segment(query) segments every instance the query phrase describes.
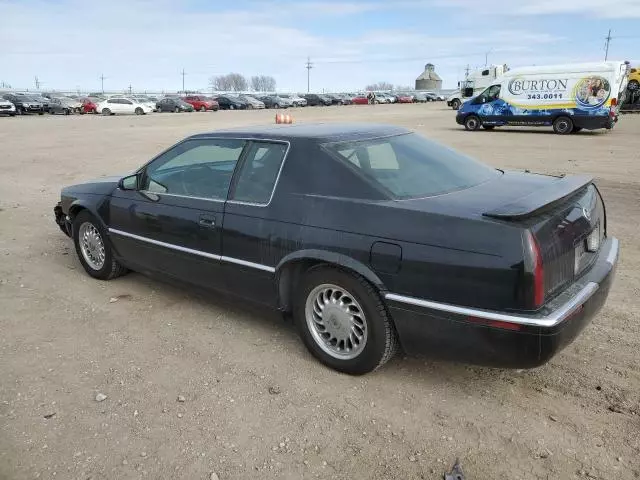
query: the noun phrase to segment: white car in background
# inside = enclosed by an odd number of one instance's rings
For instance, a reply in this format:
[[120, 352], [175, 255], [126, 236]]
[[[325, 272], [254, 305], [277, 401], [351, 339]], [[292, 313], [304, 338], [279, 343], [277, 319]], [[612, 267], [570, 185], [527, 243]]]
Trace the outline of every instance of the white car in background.
[[153, 112], [154, 108], [150, 106], [130, 98], [122, 97], [111, 97], [97, 104], [97, 112], [104, 115], [125, 114], [132, 114], [141, 115]]
[[295, 94], [279, 94], [280, 98], [285, 98], [291, 101], [293, 107], [299, 107], [307, 106], [307, 100]]
[[141, 104], [149, 106], [152, 110], [152, 111], [156, 111], [156, 110], [157, 99], [155, 100], [147, 96], [141, 95], [135, 95], [126, 98], [129, 98]]
[[16, 110], [15, 105], [11, 102], [0, 97], [0, 115], [4, 115], [15, 116], [16, 114]]

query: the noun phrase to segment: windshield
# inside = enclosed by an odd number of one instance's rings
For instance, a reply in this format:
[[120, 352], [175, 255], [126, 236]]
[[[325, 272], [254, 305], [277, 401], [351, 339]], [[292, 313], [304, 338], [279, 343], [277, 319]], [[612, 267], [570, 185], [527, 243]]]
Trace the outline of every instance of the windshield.
[[469, 188], [484, 182], [500, 174], [500, 172], [463, 155], [431, 141], [417, 134], [412, 133], [389, 137], [353, 142], [329, 144], [325, 148], [346, 162], [368, 180], [387, 192], [395, 199], [406, 199], [432, 196]]

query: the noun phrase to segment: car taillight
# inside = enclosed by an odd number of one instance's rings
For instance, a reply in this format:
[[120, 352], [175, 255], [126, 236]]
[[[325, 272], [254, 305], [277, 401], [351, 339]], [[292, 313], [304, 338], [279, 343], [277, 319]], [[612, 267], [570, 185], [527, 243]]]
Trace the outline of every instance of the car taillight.
[[527, 231], [527, 239], [532, 262], [533, 288], [532, 295], [534, 308], [538, 308], [544, 304], [545, 291], [544, 288], [544, 274], [543, 261], [540, 247], [533, 234], [529, 231]]

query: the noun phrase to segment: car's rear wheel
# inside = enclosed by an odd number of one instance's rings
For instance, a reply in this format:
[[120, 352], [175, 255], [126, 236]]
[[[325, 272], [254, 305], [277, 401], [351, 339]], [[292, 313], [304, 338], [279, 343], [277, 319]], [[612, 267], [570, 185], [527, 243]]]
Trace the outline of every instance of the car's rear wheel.
[[307, 272], [295, 296], [294, 315], [301, 338], [311, 353], [324, 364], [334, 369], [345, 373], [357, 375], [368, 373], [385, 364], [395, 353], [398, 343], [396, 331], [379, 294], [364, 278], [329, 266], [315, 267]]
[[482, 125], [480, 118], [475, 115], [470, 115], [465, 118], [464, 123], [465, 129], [469, 131], [475, 131], [479, 129]]
[[553, 129], [555, 133], [562, 135], [568, 134], [572, 133], [574, 126], [572, 120], [568, 117], [564, 116], [560, 116], [554, 120], [553, 125]]
[[106, 116], [111, 115], [112, 112], [108, 108], [104, 108], [101, 113]]
[[124, 274], [128, 271], [114, 258], [113, 253], [105, 232], [100, 223], [89, 211], [83, 210], [76, 215], [73, 221], [73, 238], [77, 254], [82, 265], [86, 272], [91, 276], [98, 279], [109, 280]]
[[206, 106], [202, 105], [204, 106], [201, 106], [199, 110], [202, 112], [206, 112]]

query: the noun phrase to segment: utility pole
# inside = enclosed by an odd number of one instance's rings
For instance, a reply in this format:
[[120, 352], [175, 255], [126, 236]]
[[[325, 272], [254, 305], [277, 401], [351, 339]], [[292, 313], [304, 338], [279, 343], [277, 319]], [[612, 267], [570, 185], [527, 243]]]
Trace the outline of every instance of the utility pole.
[[34, 79], [35, 86], [38, 91], [40, 88], [40, 82], [38, 76], [35, 76]]
[[181, 73], [182, 77], [182, 89], [183, 95], [185, 92], [185, 76], [186, 74], [184, 68], [183, 68]]
[[489, 49], [485, 54], [485, 66], [489, 65], [488, 64], [488, 55], [492, 52], [493, 48]]
[[610, 42], [612, 38], [611, 35], [611, 29], [609, 29], [608, 34], [606, 38], [605, 49], [605, 59], [603, 60], [607, 61]]
[[99, 78], [101, 81], [101, 90], [104, 95], [104, 81], [106, 77], [105, 78], [104, 74], [101, 74]]
[[129, 90], [129, 95], [133, 94], [132, 93], [132, 88], [131, 83], [128, 88]]
[[307, 70], [308, 71], [307, 76], [307, 88], [308, 94], [310, 91], [310, 71], [313, 67], [313, 65], [310, 60], [310, 57], [308, 57], [307, 60], [305, 67]]

